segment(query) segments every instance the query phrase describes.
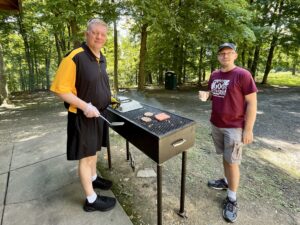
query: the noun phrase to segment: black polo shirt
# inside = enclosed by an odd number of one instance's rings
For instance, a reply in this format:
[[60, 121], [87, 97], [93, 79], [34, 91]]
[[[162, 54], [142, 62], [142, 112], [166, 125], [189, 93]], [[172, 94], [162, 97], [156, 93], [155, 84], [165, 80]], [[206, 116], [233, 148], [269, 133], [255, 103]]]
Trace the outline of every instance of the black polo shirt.
[[[76, 95], [81, 99], [88, 103], [90, 102], [102, 112], [110, 103], [111, 93], [110, 89], [108, 76], [106, 70], [106, 60], [102, 53], [100, 55], [100, 59], [95, 56], [84, 42], [81, 47], [73, 50], [65, 56], [60, 65], [58, 69], [53, 82], [51, 86], [50, 90], [57, 93], [72, 93]], [[76, 113], [78, 109], [73, 105], [69, 106], [69, 111]]]

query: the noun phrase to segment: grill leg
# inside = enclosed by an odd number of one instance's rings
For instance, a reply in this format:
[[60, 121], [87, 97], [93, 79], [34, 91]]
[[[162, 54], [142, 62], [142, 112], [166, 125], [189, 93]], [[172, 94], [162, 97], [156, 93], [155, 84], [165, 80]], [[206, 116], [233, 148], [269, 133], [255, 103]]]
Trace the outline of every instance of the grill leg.
[[109, 129], [108, 127], [108, 131], [107, 144], [107, 148], [108, 160], [108, 164], [110, 170], [112, 167], [111, 162], [111, 158], [110, 143], [109, 133]]
[[180, 212], [179, 210], [178, 215], [184, 218], [187, 218], [186, 213], [184, 209], [185, 199], [185, 189], [186, 173], [186, 159], [187, 153], [185, 150], [182, 154], [182, 165], [181, 182], [181, 188], [180, 205]]
[[161, 165], [157, 164], [157, 225], [162, 225], [162, 185], [161, 181], [162, 177]]
[[127, 162], [129, 159], [129, 143], [127, 139], [126, 140], [126, 152]]

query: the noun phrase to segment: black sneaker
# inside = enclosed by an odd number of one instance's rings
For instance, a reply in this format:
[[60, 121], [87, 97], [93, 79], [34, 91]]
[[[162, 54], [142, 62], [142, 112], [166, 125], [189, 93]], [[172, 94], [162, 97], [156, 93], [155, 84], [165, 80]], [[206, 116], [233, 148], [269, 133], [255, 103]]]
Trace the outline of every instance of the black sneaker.
[[237, 214], [238, 210], [237, 201], [232, 201], [227, 197], [225, 200], [223, 210], [223, 217], [227, 222], [231, 222], [231, 223], [235, 222], [237, 218]]
[[83, 208], [86, 212], [90, 212], [98, 210], [101, 211], [108, 211], [114, 208], [114, 207], [116, 203], [116, 199], [111, 197], [105, 196], [103, 196], [97, 195], [97, 199], [93, 203], [89, 203], [87, 199], [86, 200], [84, 205]]
[[214, 180], [212, 180], [208, 181], [208, 187], [218, 190], [226, 190], [228, 189], [228, 185], [223, 178], [222, 179]]
[[92, 182], [93, 188], [98, 188], [104, 190], [109, 190], [112, 186], [112, 181], [108, 180], [105, 179], [98, 176], [97, 176], [96, 180]]

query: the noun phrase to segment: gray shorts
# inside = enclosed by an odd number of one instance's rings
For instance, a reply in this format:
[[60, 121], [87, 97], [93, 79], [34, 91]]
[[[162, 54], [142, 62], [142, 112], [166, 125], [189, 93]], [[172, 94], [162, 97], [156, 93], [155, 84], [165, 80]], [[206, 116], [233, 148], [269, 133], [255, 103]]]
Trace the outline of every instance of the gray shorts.
[[212, 136], [216, 151], [217, 154], [223, 154], [223, 156], [226, 161], [227, 162], [231, 164], [239, 164], [241, 163], [242, 155], [242, 145], [243, 147], [242, 138], [242, 132], [243, 132], [242, 128], [219, 128], [211, 124], [212, 126]]

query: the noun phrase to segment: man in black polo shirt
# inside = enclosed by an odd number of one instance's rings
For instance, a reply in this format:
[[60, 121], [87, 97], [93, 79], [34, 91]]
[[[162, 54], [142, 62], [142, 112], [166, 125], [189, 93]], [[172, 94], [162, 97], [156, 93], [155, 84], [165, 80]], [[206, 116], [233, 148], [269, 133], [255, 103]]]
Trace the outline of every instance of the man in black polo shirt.
[[105, 110], [110, 103], [111, 95], [108, 76], [106, 72], [106, 60], [100, 51], [107, 39], [107, 34], [108, 28], [106, 23], [99, 19], [91, 19], [87, 25], [87, 30], [85, 33], [86, 43], [83, 43], [81, 47], [75, 49], [65, 56], [58, 69], [54, 80], [50, 89], [58, 95], [65, 103], [68, 108], [67, 147], [67, 160], [79, 160], [79, 168], [78, 168], [80, 180], [86, 196], [86, 200], [83, 209], [88, 212], [97, 210], [104, 211], [110, 210], [115, 206], [116, 202], [115, 198], [97, 195], [93, 188], [98, 188], [106, 190], [111, 188], [112, 182], [99, 177], [96, 172], [97, 152], [101, 150], [101, 146], [106, 146], [108, 131], [107, 124], [98, 115], [106, 116]]

